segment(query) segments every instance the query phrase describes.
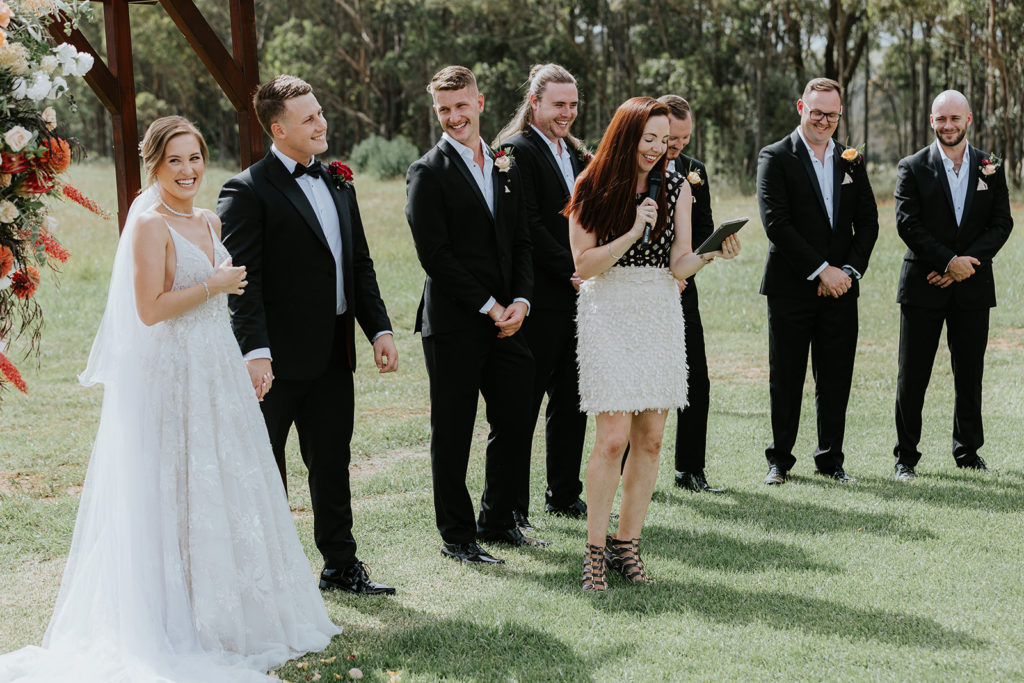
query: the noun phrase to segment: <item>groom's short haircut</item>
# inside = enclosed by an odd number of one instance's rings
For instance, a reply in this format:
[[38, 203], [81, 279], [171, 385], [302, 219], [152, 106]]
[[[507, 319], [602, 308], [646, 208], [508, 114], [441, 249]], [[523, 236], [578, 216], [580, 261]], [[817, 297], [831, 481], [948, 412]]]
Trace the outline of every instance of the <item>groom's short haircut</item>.
[[467, 87], [478, 88], [474, 74], [466, 67], [453, 65], [443, 68], [434, 75], [427, 87], [427, 91], [432, 95], [438, 91], [451, 91], [460, 90]]
[[254, 108], [258, 119], [267, 135], [273, 139], [271, 125], [280, 118], [285, 110], [285, 101], [311, 93], [312, 89], [308, 83], [296, 77], [288, 75], [279, 75], [258, 87], [253, 99]]
[[801, 99], [805, 99], [810, 95], [812, 91], [825, 92], [834, 91], [839, 95], [841, 103], [843, 98], [842, 90], [840, 84], [834, 80], [828, 78], [820, 77], [811, 79], [805, 86]]
[[667, 106], [671, 115], [677, 119], [683, 121], [690, 117], [691, 113], [691, 109], [689, 103], [683, 97], [672, 94], [667, 94], [658, 98], [658, 101]]

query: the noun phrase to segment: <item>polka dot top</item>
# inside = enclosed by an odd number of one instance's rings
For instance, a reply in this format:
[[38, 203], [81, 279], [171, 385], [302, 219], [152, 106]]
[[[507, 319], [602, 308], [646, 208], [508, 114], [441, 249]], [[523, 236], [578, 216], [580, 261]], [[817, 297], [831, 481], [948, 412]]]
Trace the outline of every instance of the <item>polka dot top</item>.
[[[645, 245], [638, 239], [613, 266], [642, 266], [662, 268], [670, 267], [670, 252], [674, 236], [674, 210], [681, 190], [682, 184], [685, 180], [681, 174], [667, 171], [665, 187], [666, 191], [667, 215], [665, 229], [657, 236], [652, 238], [650, 243]], [[636, 195], [636, 205], [641, 204], [646, 197], [646, 193]]]

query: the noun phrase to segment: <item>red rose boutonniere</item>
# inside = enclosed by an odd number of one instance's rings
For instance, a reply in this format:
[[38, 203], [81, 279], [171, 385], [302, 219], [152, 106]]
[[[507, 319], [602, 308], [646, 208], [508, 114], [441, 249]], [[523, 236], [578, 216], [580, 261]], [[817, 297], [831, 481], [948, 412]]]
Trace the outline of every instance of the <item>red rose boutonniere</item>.
[[1002, 160], [993, 155], [990, 155], [981, 161], [981, 165], [979, 167], [979, 172], [984, 176], [989, 176], [994, 174], [1002, 164]]
[[337, 189], [343, 189], [354, 183], [354, 175], [350, 167], [338, 161], [332, 161], [327, 168], [328, 174]]
[[500, 173], [507, 173], [514, 162], [514, 157], [510, 152], [510, 148], [494, 148], [492, 151], [494, 159], [494, 165]]

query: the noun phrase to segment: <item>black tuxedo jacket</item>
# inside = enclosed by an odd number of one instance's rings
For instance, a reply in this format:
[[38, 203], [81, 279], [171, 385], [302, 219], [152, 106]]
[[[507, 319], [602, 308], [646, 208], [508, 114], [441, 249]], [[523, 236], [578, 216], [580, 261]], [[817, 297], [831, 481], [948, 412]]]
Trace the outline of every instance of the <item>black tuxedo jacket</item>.
[[[980, 173], [981, 162], [988, 154], [968, 145], [964, 161], [970, 173], [961, 224], [957, 226], [951, 191], [940, 154], [934, 143], [899, 161], [895, 198], [898, 234], [908, 246], [899, 277], [897, 299], [899, 303], [928, 308], [944, 308], [949, 304], [962, 309], [990, 308], [996, 305], [992, 263], [993, 257], [1007, 240], [1013, 226], [1005, 175], [1001, 166], [994, 174], [985, 176]], [[951, 258], [959, 255], [976, 257], [981, 263], [970, 278], [942, 289], [927, 283], [927, 275], [932, 271], [944, 273]]]
[[[841, 145], [835, 145], [833, 164], [833, 205], [834, 229], [829, 223], [824, 201], [808, 151], [798, 132], [761, 149], [758, 160], [757, 194], [762, 222], [770, 242], [760, 292], [765, 295], [809, 300], [817, 296], [818, 279], [806, 279], [825, 261], [838, 269], [848, 264], [862, 275], [867, 271], [870, 254], [878, 234], [877, 208], [862, 158], [854, 162], [848, 162], [841, 158]], [[845, 296], [859, 296], [858, 279], [853, 278], [853, 284]]]
[[490, 317], [480, 313], [480, 309], [492, 295], [503, 307], [511, 304], [514, 298], [532, 299], [533, 273], [529, 234], [523, 202], [523, 184], [515, 163], [505, 173], [493, 168], [492, 177], [496, 216], [491, 215], [483, 195], [462, 158], [450, 144], [443, 140], [408, 168], [406, 217], [412, 232], [418, 257], [427, 277], [414, 328], [425, 336], [456, 332], [497, 332]]
[[[693, 170], [698, 173], [703, 182], [700, 186], [690, 183], [691, 192], [694, 200], [691, 211], [691, 249], [696, 250], [715, 230], [711, 206], [711, 198], [708, 174], [704, 165], [699, 160], [681, 153], [675, 161], [675, 171], [685, 177]], [[687, 279], [687, 287], [683, 290], [681, 298], [685, 310], [690, 310], [698, 305], [697, 292], [694, 275]]]
[[[314, 379], [327, 369], [334, 346], [343, 344], [351, 369], [355, 368], [354, 327], [348, 314], [344, 339], [336, 339], [336, 264], [313, 208], [282, 162], [271, 151], [261, 160], [226, 182], [221, 191], [216, 209], [223, 223], [223, 242], [231, 254], [235, 265], [246, 265], [248, 285], [242, 295], [228, 297], [233, 328], [243, 353], [266, 346], [272, 353], [275, 376], [290, 379]], [[392, 328], [380, 294], [352, 185], [338, 190], [330, 179], [326, 180], [338, 211], [343, 249], [344, 288], [348, 309], [369, 339], [381, 331]]]
[[[555, 158], [547, 144], [534, 129], [530, 128], [509, 138], [503, 145], [513, 149], [516, 164], [525, 189], [522, 195], [532, 246], [534, 272], [534, 297], [530, 302], [535, 309], [575, 310], [576, 292], [569, 281], [575, 269], [569, 241], [568, 219], [559, 214], [570, 200], [573, 188], [567, 185]], [[583, 170], [585, 163], [578, 150], [567, 144], [574, 175], [578, 175]]]

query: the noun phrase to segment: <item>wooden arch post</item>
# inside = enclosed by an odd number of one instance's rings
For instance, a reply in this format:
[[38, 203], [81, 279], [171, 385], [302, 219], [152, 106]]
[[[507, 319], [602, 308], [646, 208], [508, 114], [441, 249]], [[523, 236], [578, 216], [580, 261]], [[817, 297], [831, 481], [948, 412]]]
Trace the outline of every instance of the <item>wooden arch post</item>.
[[[62, 20], [52, 23], [49, 30], [57, 41], [72, 43], [79, 51], [91, 53], [95, 65], [84, 78], [113, 118], [113, 153], [117, 185], [119, 230], [123, 228], [131, 202], [142, 186], [138, 159], [138, 137], [129, 10], [129, 4], [154, 4], [155, 0], [95, 0], [103, 4], [107, 60], [102, 58], [78, 29], [66, 34]], [[240, 164], [244, 169], [260, 158], [265, 150], [263, 133], [252, 106], [251, 97], [259, 82], [255, 21], [254, 0], [228, 0], [230, 5], [232, 50], [230, 54], [192, 0], [158, 0], [225, 94], [236, 111], [240, 138]]]

